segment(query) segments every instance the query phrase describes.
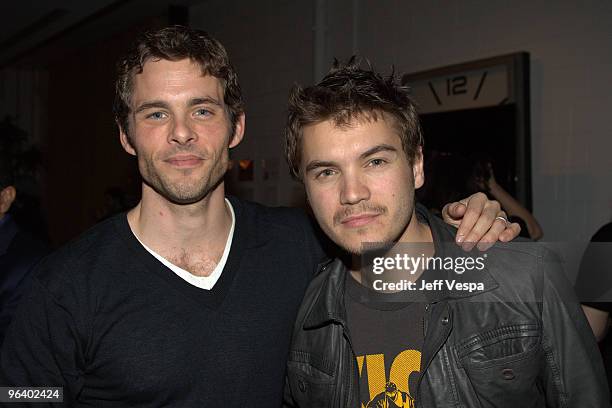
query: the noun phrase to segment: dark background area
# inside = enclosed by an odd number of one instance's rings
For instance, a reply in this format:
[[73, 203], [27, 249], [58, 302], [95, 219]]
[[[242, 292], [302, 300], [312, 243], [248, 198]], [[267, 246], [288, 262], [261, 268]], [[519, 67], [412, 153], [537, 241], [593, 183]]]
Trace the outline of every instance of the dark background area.
[[511, 194], [516, 195], [514, 178], [516, 173], [515, 164], [516, 149], [515, 114], [515, 106], [511, 104], [493, 107], [426, 114], [420, 116], [425, 139], [425, 161], [427, 162], [431, 152], [459, 153], [466, 157], [480, 157], [489, 159], [493, 163], [496, 180]]

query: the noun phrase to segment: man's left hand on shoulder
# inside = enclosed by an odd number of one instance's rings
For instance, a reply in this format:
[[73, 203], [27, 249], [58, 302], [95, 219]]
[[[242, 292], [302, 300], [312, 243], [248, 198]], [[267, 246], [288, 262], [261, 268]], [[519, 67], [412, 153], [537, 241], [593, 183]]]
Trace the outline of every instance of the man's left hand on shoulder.
[[475, 246], [482, 251], [489, 249], [497, 241], [507, 242], [517, 237], [521, 230], [519, 224], [508, 222], [506, 214], [501, 208], [499, 202], [490, 199], [483, 193], [479, 192], [457, 202], [446, 204], [441, 212], [445, 222], [458, 228], [456, 241], [464, 250], [469, 251]]

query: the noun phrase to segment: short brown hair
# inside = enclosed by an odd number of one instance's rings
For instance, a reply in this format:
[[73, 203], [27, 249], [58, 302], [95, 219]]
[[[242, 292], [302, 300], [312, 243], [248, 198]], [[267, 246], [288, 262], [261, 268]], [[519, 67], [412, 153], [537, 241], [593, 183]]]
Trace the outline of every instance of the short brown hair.
[[233, 129], [240, 115], [244, 112], [244, 105], [241, 90], [235, 70], [230, 63], [228, 55], [222, 44], [203, 31], [177, 25], [146, 32], [140, 35], [136, 42], [128, 51], [126, 55], [118, 64], [118, 75], [115, 87], [115, 99], [113, 109], [116, 122], [126, 134], [129, 134], [129, 126], [128, 117], [131, 111], [130, 106], [133, 89], [133, 81], [134, 75], [142, 73], [145, 63], [151, 60], [162, 60], [177, 61], [188, 58], [200, 66], [204, 75], [211, 75], [221, 80], [224, 91], [224, 101], [228, 108]]
[[299, 169], [301, 162], [301, 145], [304, 127], [331, 119], [336, 126], [345, 126], [361, 116], [374, 120], [381, 116], [387, 115], [392, 118], [408, 159], [412, 163], [420, 153], [423, 142], [422, 132], [415, 106], [409, 95], [408, 88], [400, 85], [393, 71], [386, 79], [374, 71], [368, 63], [367, 69], [360, 68], [361, 60], [354, 56], [345, 64], [339, 64], [336, 59], [330, 72], [316, 85], [306, 88], [302, 88], [296, 85], [292, 90], [289, 99], [288, 120], [285, 131], [285, 155], [292, 174], [296, 179], [301, 180]]

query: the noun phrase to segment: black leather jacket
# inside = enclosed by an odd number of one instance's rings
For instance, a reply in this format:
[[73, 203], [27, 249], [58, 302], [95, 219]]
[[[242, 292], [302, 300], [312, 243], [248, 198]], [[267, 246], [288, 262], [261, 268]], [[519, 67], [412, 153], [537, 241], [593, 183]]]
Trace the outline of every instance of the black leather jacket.
[[[462, 408], [494, 407], [499, 408], [558, 407], [581, 408], [609, 407], [608, 390], [601, 358], [592, 333], [569, 284], [552, 256], [541, 246], [530, 242], [497, 244], [488, 251], [485, 269], [447, 277], [483, 283], [484, 288], [472, 292], [460, 291], [440, 291], [428, 293], [424, 328], [425, 338], [421, 362], [421, 376], [414, 396], [417, 407]], [[346, 324], [344, 293], [347, 268], [337, 259], [322, 266], [307, 291], [297, 318], [287, 366], [284, 406], [311, 407], [361, 407], [358, 398], [358, 370]], [[453, 240], [456, 230], [419, 208], [419, 212], [430, 224], [437, 254], [440, 242]], [[456, 246], [457, 256], [466, 255]]]

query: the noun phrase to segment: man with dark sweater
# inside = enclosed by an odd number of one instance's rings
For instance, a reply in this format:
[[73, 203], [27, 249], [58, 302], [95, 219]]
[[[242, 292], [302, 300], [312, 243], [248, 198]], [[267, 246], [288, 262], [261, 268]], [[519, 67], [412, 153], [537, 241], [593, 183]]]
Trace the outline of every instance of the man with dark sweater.
[[[129, 212], [104, 221], [42, 262], [29, 293], [17, 314], [2, 351], [2, 384], [14, 386], [64, 386], [64, 402], [74, 406], [250, 406], [269, 407], [280, 406], [286, 359], [293, 323], [301, 298], [322, 254], [307, 217], [297, 210], [267, 208], [225, 196], [223, 178], [228, 166], [228, 151], [240, 143], [246, 124], [238, 79], [221, 44], [204, 33], [181, 27], [173, 27], [145, 34], [120, 64], [115, 111], [123, 149], [136, 157], [143, 180], [141, 202]], [[499, 207], [477, 196], [467, 203], [474, 210], [465, 215], [463, 229], [488, 242], [515, 237], [516, 226], [507, 227], [497, 219]], [[467, 209], [459, 204], [450, 209], [460, 218]]]

